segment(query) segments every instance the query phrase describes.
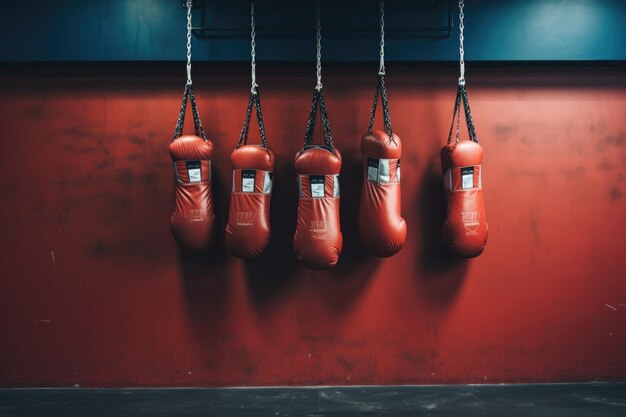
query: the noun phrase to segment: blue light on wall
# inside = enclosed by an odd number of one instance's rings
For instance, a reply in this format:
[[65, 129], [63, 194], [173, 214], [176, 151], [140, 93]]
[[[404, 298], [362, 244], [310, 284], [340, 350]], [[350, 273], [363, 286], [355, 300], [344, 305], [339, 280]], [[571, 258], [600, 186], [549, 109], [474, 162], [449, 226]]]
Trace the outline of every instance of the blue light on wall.
[[[63, 2], [38, 1], [6, 3], [0, 16], [1, 61], [178, 61], [184, 59], [185, 11], [178, 0], [67, 0]], [[466, 60], [478, 61], [626, 61], [626, 0], [468, 0], [466, 4]], [[456, 1], [452, 1], [455, 27], [450, 33], [444, 30], [407, 31], [407, 26], [441, 28], [447, 24], [447, 0], [413, 1], [387, 0], [387, 59], [393, 61], [454, 61], [458, 59], [457, 16]], [[322, 7], [326, 9], [327, 30], [324, 34], [324, 59], [328, 61], [375, 61], [377, 57], [377, 6], [375, 1], [355, 0], [322, 1]], [[303, 26], [300, 32], [291, 34], [260, 33], [257, 59], [261, 61], [310, 61], [314, 58], [312, 25], [308, 34], [306, 25], [308, 13], [307, 2], [289, 2], [277, 0], [257, 0], [258, 23], [260, 27], [290, 22]], [[213, 36], [194, 38], [194, 60], [199, 61], [247, 61], [249, 57], [249, 41], [245, 33], [220, 32]], [[239, 29], [248, 27], [249, 3], [245, 0], [220, 1], [216, 0], [196, 0], [200, 8], [194, 9], [194, 25]], [[339, 25], [346, 26], [340, 33], [327, 28]], [[370, 32], [362, 30], [370, 24], [374, 29]], [[310, 2], [311, 18], [314, 4]], [[393, 31], [394, 26], [405, 30]]]

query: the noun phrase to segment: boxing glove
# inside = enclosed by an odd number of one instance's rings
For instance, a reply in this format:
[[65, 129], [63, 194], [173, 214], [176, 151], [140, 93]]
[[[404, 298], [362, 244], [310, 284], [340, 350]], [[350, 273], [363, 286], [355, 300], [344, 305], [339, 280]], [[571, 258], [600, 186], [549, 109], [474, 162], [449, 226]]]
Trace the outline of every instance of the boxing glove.
[[177, 137], [169, 146], [170, 155], [173, 161], [176, 184], [176, 195], [175, 206], [171, 219], [171, 231], [178, 244], [185, 249], [192, 251], [199, 251], [206, 248], [211, 240], [215, 216], [212, 202], [211, 181], [211, 159], [213, 152], [213, 144], [211, 140], [204, 140], [200, 137], [191, 135]]
[[298, 260], [306, 267], [310, 269], [325, 269], [334, 266], [337, 262], [342, 248], [343, 240], [340, 226], [339, 211], [340, 207], [339, 178], [342, 162], [341, 156], [338, 150], [327, 146], [307, 145], [304, 149], [296, 154], [295, 165], [298, 176], [299, 198], [297, 220], [297, 225], [294, 237], [294, 247]]
[[401, 249], [406, 239], [407, 233], [406, 223], [401, 214], [400, 170], [401, 144], [400, 138], [394, 134], [390, 137], [386, 132], [375, 130], [366, 133], [361, 140], [361, 152], [363, 159], [363, 165], [364, 177], [361, 196], [359, 216], [359, 230], [362, 243], [366, 250], [375, 256], [384, 257], [392, 256]]
[[231, 155], [231, 161], [233, 168], [233, 178], [229, 219], [226, 228], [226, 242], [228, 250], [236, 257], [244, 259], [250, 259], [256, 257], [265, 251], [270, 239], [270, 222], [269, 218], [274, 164], [274, 155], [272, 151], [259, 145], [244, 145], [236, 149]]
[[469, 258], [478, 256], [483, 252], [488, 236], [488, 229], [483, 198], [482, 177], [483, 148], [476, 142], [468, 140], [457, 142], [453, 141], [441, 149], [441, 159], [443, 171], [443, 180], [447, 206], [447, 216], [442, 229], [442, 241], [452, 252], [459, 256]]

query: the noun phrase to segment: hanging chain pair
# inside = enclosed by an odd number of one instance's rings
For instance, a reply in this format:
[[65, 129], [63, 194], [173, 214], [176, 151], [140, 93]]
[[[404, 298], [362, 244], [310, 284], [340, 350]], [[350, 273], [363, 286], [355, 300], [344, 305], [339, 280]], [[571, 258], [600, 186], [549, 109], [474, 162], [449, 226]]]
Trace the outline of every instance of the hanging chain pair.
[[175, 140], [182, 135], [187, 105], [189, 100], [191, 103], [192, 112], [194, 123], [195, 134], [207, 142], [207, 139], [200, 119], [194, 94], [191, 73], [191, 45], [192, 23], [192, 16], [191, 12], [192, 8], [192, 0], [187, 0], [186, 4], [187, 10], [187, 63], [186, 67], [187, 73], [187, 81], [185, 87], [182, 103], [172, 140]]
[[465, 82], [464, 41], [464, 0], [459, 0], [459, 29], [460, 33], [459, 37], [460, 65], [460, 76], [458, 82], [458, 86], [452, 122], [448, 137], [448, 144], [451, 143], [453, 131], [456, 123], [455, 139], [455, 143], [459, 142], [461, 118], [461, 105], [462, 103], [468, 130], [469, 139], [478, 143], [478, 139], [473, 121], [468, 97]]
[[305, 147], [313, 144], [313, 139], [317, 114], [317, 108], [319, 105], [320, 111], [320, 117], [324, 139], [324, 143], [330, 150], [334, 152], [334, 145], [329, 121], [325, 104], [323, 90], [315, 89], [312, 102], [309, 119], [307, 123], [306, 132], [304, 142]]
[[385, 45], [384, 34], [384, 0], [379, 1], [380, 17], [380, 63], [378, 75], [378, 79], [369, 121], [368, 129], [371, 133], [373, 127], [379, 94], [381, 98], [383, 110], [383, 115], [385, 131], [389, 137], [389, 140], [395, 143], [392, 130], [389, 111], [387, 94], [385, 80], [385, 73], [384, 50]]
[[243, 127], [236, 148], [247, 144], [249, 132], [249, 128], [252, 111], [252, 107], [254, 106], [256, 113], [260, 133], [261, 145], [263, 148], [267, 149], [267, 142], [261, 107], [260, 96], [257, 88], [252, 92], [251, 92]]
[[255, 19], [255, 2], [252, 0], [251, 3], [251, 84], [250, 97], [242, 130], [236, 148], [247, 144], [249, 133], [249, 127], [253, 106], [255, 109], [260, 132], [261, 146], [267, 150], [267, 142], [265, 129], [262, 114], [259, 90], [256, 81], [256, 54], [255, 50], [256, 46]]
[[468, 97], [465, 85], [459, 85], [457, 91], [452, 123], [448, 137], [448, 144], [451, 143], [454, 126], [456, 125], [455, 143], [459, 142], [461, 118], [461, 105], [463, 105], [463, 110], [465, 117], [468, 130], [469, 139], [477, 143], [478, 143], [478, 139], [473, 121]]
[[307, 123], [304, 142], [305, 147], [313, 144], [313, 139], [318, 105], [320, 109], [320, 117], [324, 139], [324, 143], [334, 154], [334, 145], [332, 137], [330, 125], [324, 100], [323, 89], [321, 78], [321, 19], [320, 0], [316, 0], [316, 69], [317, 81], [311, 106], [310, 115]]
[[478, 143], [478, 139], [473, 121], [468, 97], [465, 82], [465, 73], [464, 50], [464, 0], [459, 0], [459, 26], [460, 34], [459, 39], [460, 49], [460, 76], [458, 82], [458, 86], [452, 122], [448, 137], [448, 144], [451, 144], [453, 130], [456, 123], [455, 143], [459, 143], [461, 116], [461, 105], [462, 103], [468, 130], [469, 139], [477, 143]]
[[373, 127], [378, 101], [379, 94], [381, 97], [383, 112], [383, 116], [385, 131], [389, 137], [389, 140], [395, 143], [395, 141], [393, 138], [393, 134], [391, 125], [387, 94], [385, 82], [384, 74], [379, 74], [377, 86], [375, 92], [374, 99], [370, 115], [370, 118], [368, 127], [368, 131], [371, 132]]
[[207, 142], [207, 140], [199, 115], [192, 84], [188, 83], [185, 87], [182, 103], [172, 140], [175, 140], [182, 135], [188, 99], [191, 103], [192, 113], [194, 122], [195, 134]]

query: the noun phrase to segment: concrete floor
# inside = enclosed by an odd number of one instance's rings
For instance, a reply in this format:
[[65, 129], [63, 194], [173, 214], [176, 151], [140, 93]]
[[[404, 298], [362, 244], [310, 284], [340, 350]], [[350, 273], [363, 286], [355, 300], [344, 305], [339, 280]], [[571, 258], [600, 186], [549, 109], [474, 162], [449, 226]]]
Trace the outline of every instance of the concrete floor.
[[626, 416], [626, 383], [586, 383], [582, 384], [553, 384], [425, 386], [330, 387], [292, 388], [239, 388], [221, 389], [193, 388], [171, 389], [0, 389], [0, 417], [17, 416], [71, 416], [90, 417], [113, 416], [169, 416], [267, 417], [290, 416], [296, 417], [367, 416], [400, 417], [409, 416], [446, 416], [533, 417], [537, 416], [564, 417], [597, 417]]

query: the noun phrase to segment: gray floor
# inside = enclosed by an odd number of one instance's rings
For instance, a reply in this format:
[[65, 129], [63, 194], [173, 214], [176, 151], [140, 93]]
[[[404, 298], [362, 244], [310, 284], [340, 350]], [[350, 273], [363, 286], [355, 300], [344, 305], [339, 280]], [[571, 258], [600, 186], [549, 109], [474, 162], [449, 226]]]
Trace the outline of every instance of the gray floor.
[[272, 417], [375, 416], [391, 417], [418, 416], [494, 416], [519, 417], [552, 416], [600, 417], [626, 416], [626, 383], [589, 383], [585, 384], [567, 384], [420, 386], [349, 387], [205, 389], [201, 388], [167, 389], [0, 389], [0, 416], [74, 416], [89, 417], [112, 416], [220, 416]]

